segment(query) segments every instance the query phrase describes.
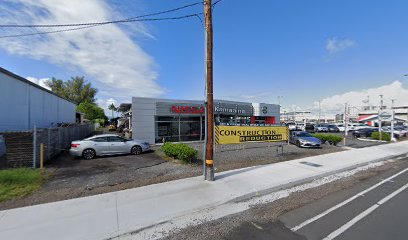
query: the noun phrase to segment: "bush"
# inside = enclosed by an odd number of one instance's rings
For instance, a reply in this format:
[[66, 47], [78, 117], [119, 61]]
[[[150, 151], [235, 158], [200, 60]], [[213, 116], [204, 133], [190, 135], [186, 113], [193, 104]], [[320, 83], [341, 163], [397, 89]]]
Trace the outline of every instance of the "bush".
[[[391, 139], [391, 138], [390, 134], [383, 132], [382, 133], [382, 140], [386, 141], [390, 141]], [[380, 140], [380, 133], [378, 132], [373, 132], [371, 136], [372, 139], [376, 140]]]
[[168, 143], [170, 142], [163, 144], [161, 148], [166, 155], [167, 156], [177, 159], [181, 160], [182, 162], [187, 163], [191, 162], [197, 155], [198, 154], [197, 150], [196, 150], [189, 146], [181, 143], [179, 144]]
[[343, 140], [343, 137], [333, 134], [329, 134], [317, 133], [315, 134], [311, 134], [315, 137], [319, 139], [320, 139], [323, 144], [327, 142], [332, 145], [336, 145]]

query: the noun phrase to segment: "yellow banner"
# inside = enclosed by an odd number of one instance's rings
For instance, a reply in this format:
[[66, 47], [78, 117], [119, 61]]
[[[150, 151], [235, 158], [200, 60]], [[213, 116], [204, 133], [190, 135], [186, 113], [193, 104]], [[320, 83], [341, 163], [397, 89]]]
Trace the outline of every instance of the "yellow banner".
[[271, 142], [288, 141], [289, 137], [289, 132], [288, 127], [284, 126], [215, 126], [215, 144], [235, 144], [249, 142]]

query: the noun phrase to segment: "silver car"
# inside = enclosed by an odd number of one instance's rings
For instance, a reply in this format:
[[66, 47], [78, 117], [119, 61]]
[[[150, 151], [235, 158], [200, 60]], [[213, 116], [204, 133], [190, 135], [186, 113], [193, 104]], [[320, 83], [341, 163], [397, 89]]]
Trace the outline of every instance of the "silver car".
[[103, 134], [101, 135], [97, 135], [78, 141], [74, 141], [71, 143], [70, 154], [73, 156], [79, 157], [81, 156], [86, 159], [92, 159], [97, 156], [109, 155], [122, 154], [132, 154], [137, 155], [143, 152], [150, 150], [150, 146], [148, 142], [144, 141], [136, 140], [130, 140], [119, 136], [114, 134]]
[[290, 136], [290, 141], [291, 143], [296, 145], [299, 147], [315, 147], [319, 148], [321, 145], [321, 140], [313, 136], [307, 132], [301, 131], [295, 131], [297, 132], [292, 132]]

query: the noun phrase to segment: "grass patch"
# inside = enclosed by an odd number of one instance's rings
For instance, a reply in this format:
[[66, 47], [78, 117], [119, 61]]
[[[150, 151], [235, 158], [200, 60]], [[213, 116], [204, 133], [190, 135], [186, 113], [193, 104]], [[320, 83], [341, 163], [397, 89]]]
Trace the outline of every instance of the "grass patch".
[[17, 169], [0, 170], [0, 201], [4, 201], [12, 199], [17, 197], [21, 197], [30, 194], [39, 189], [46, 179], [45, 174], [39, 169], [21, 168]]

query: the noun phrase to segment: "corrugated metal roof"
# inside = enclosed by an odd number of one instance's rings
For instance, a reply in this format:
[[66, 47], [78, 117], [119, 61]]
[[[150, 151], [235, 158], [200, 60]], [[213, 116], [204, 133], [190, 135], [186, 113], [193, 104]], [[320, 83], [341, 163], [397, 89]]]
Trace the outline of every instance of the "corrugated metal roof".
[[5, 69], [1, 67], [0, 68], [0, 72], [13, 78], [17, 80], [19, 80], [23, 82], [39, 89], [43, 91], [47, 92], [60, 98], [67, 101], [72, 103], [76, 105], [76, 103], [69, 100], [60, 96], [53, 92], [32, 82], [20, 76]]

